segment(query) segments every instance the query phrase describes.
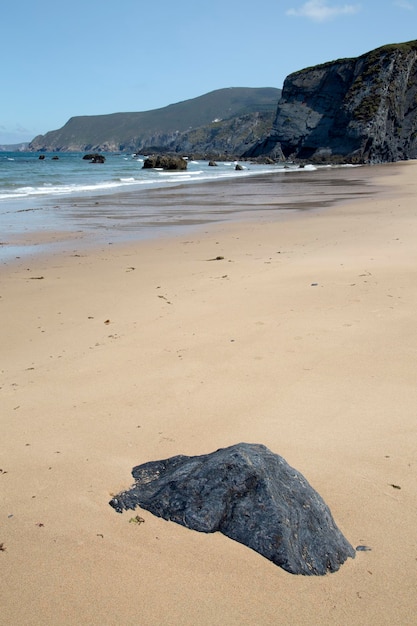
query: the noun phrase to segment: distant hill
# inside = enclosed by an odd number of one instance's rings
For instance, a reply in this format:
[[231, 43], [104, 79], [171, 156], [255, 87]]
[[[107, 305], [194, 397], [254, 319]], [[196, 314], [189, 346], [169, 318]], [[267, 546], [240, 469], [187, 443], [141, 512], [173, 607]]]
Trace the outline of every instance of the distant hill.
[[28, 148], [28, 142], [20, 142], [22, 143], [14, 144], [1, 144], [0, 147], [0, 152], [13, 152], [26, 151]]
[[271, 129], [281, 89], [269, 88], [230, 88], [217, 90], [196, 98], [173, 104], [163, 108], [143, 112], [115, 113], [106, 115], [73, 117], [61, 128], [36, 137], [30, 143], [28, 149], [34, 151], [121, 151], [142, 152], [148, 150], [160, 150], [181, 151], [186, 145], [188, 151], [198, 144], [198, 151], [203, 153], [226, 151], [237, 155], [236, 147], [248, 146], [246, 134], [250, 136], [250, 143], [261, 140]]

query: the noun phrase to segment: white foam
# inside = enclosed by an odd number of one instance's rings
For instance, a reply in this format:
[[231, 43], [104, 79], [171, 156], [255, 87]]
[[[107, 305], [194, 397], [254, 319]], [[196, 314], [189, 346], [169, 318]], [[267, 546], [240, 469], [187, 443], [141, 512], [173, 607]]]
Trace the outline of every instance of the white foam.
[[188, 178], [192, 172], [188, 171], [182, 171], [184, 172], [178, 171], [163, 171], [158, 175], [163, 176], [171, 177], [173, 176], [177, 176], [185, 178]]
[[192, 179], [192, 176], [190, 175], [184, 174], [186, 175], [178, 175], [177, 173], [171, 172], [173, 173], [168, 173], [170, 174], [169, 178], [169, 182], [181, 182]]

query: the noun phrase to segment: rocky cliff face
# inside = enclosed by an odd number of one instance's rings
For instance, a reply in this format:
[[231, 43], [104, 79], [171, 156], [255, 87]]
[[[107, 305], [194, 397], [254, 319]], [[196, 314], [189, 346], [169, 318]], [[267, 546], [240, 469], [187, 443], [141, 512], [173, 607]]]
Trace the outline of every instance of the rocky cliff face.
[[149, 145], [143, 144], [140, 148], [146, 153], [153, 150], [166, 150], [183, 154], [193, 154], [202, 155], [208, 158], [215, 158], [231, 156], [238, 156], [256, 142], [260, 141], [266, 137], [270, 131], [275, 115], [273, 110], [268, 112], [257, 112], [220, 121], [183, 133], [177, 133], [169, 142], [167, 138], [159, 138], [158, 142]]
[[280, 159], [295, 159], [322, 162], [342, 162], [375, 163], [417, 158], [417, 40], [403, 44], [385, 46], [353, 59], [343, 59], [299, 71], [288, 76], [285, 81], [272, 130], [269, 136], [249, 149], [243, 156], [250, 157], [265, 155]]

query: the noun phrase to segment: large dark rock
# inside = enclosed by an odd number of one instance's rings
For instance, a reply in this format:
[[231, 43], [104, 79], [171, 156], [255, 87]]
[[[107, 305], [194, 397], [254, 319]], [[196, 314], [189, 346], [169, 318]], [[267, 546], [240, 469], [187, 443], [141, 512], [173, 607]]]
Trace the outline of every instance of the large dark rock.
[[262, 445], [241, 443], [206, 455], [190, 457], [180, 455], [164, 460], [146, 463], [133, 468], [132, 474], [136, 482], [130, 490], [120, 493], [109, 502], [119, 512], [139, 506], [164, 519], [173, 521], [192, 529], [208, 533], [218, 531], [258, 552], [292, 574], [321, 575], [338, 570], [347, 558], [355, 556], [355, 551], [338, 529], [327, 505], [301, 474], [287, 464], [285, 460]]
[[342, 162], [375, 163], [417, 158], [417, 40], [406, 43], [384, 46], [355, 58], [338, 60], [301, 70], [288, 76], [285, 80], [275, 119], [269, 136], [252, 146], [242, 155], [247, 158], [267, 155], [274, 159], [292, 159], [319, 162]]
[[143, 165], [143, 169], [158, 168], [165, 170], [187, 170], [187, 161], [181, 157], [173, 155], [162, 155], [152, 155], [146, 158]]

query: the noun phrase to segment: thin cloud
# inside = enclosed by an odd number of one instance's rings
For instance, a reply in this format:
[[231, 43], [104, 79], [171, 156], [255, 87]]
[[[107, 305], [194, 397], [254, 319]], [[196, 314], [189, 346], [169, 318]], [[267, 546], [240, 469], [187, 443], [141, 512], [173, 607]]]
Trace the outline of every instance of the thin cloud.
[[12, 129], [14, 133], [26, 134], [31, 132], [30, 130], [23, 126], [19, 123], [16, 123], [14, 128]]
[[410, 11], [414, 10], [414, 5], [406, 0], [397, 0], [394, 2], [394, 6], [396, 6], [402, 9]]
[[9, 126], [0, 123], [0, 145], [7, 145], [18, 144], [32, 140], [36, 133], [24, 127], [18, 122]]
[[290, 16], [306, 18], [316, 22], [322, 22], [331, 20], [340, 16], [352, 15], [358, 12], [361, 9], [359, 5], [346, 4], [342, 5], [329, 5], [327, 0], [309, 0], [302, 5], [299, 9], [290, 9], [285, 13]]

